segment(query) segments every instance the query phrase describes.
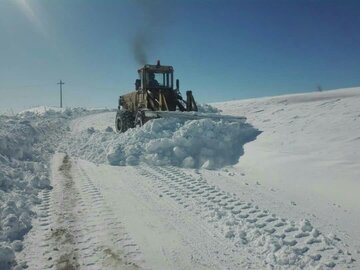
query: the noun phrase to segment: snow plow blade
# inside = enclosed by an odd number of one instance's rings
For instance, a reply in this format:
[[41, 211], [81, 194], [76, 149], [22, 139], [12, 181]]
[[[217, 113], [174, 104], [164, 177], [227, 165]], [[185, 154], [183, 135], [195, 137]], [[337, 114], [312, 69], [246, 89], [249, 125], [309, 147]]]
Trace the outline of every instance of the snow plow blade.
[[243, 122], [243, 124], [246, 120], [246, 117], [236, 116], [222, 115], [211, 113], [207, 113], [193, 112], [195, 111], [189, 112], [167, 111], [146, 111], [148, 110], [144, 111], [145, 115], [145, 117], [150, 118], [177, 118], [187, 120], [194, 120], [205, 119], [220, 120], [234, 122]]

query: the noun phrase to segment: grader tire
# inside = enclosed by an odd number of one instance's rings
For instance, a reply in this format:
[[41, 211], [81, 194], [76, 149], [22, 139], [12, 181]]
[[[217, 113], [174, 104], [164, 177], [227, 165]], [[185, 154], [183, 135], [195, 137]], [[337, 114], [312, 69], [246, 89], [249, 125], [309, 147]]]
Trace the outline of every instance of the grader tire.
[[125, 110], [121, 110], [117, 112], [115, 123], [115, 127], [117, 132], [122, 133], [126, 132], [129, 128], [134, 128], [135, 126], [134, 122], [135, 120], [133, 114], [130, 112]]

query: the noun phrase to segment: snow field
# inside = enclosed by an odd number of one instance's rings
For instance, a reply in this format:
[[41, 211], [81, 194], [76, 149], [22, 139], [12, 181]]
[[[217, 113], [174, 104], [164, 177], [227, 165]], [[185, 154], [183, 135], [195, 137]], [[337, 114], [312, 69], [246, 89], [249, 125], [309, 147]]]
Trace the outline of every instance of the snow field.
[[[360, 213], [358, 192], [360, 188], [360, 155], [358, 149], [360, 149], [360, 116], [359, 112], [360, 102], [360, 88], [352, 88], [338, 90], [263, 98], [219, 103], [215, 105], [227, 114], [234, 115], [245, 115], [251, 124], [263, 131], [254, 142], [245, 146], [246, 153], [236, 167], [246, 174], [248, 182], [261, 180], [263, 185], [281, 191], [280, 196], [293, 201], [307, 209], [311, 209], [315, 205], [314, 214], [321, 216], [325, 213], [332, 213], [326, 216], [326, 223], [337, 224], [341, 227], [346, 229], [353, 239], [360, 239], [359, 226]], [[360, 251], [360, 241], [357, 245]]]
[[[41, 269], [61, 266], [65, 263], [85, 269], [115, 268], [132, 262], [134, 267], [151, 266], [156, 269], [357, 269], [360, 251], [358, 232], [358, 182], [360, 157], [357, 151], [359, 141], [359, 93], [355, 89], [222, 103], [216, 105], [227, 113], [245, 116], [252, 125], [208, 120], [179, 122], [175, 119], [158, 119], [123, 134], [113, 133], [114, 112], [90, 115], [85, 111], [68, 110], [57, 112], [48, 109], [26, 112], [14, 117], [0, 117], [0, 269]], [[51, 163], [53, 175], [49, 174], [49, 160], [58, 144], [61, 151], [70, 154], [68, 159], [56, 152]], [[33, 224], [37, 229], [34, 237], [26, 236], [26, 242], [21, 241]], [[32, 224], [32, 218], [40, 217]]]
[[216, 169], [227, 165], [236, 164], [243, 153], [243, 145], [255, 139], [260, 132], [249, 124], [219, 121], [215, 121], [208, 119], [185, 121], [180, 121], [177, 119], [168, 118], [166, 119], [156, 119], [147, 123], [141, 128], [130, 129], [126, 133], [120, 134], [115, 133], [109, 128], [102, 131], [89, 128], [73, 139], [69, 146], [64, 144], [64, 149], [72, 154], [93, 162], [124, 166], [127, 165], [137, 165], [143, 163], [161, 166], [166, 165], [171, 165], [188, 168], [197, 168]]
[[[218, 103], [213, 105], [222, 110], [225, 114], [246, 116], [249, 122], [262, 131], [255, 141], [245, 146], [245, 154], [231, 171], [238, 175], [250, 186], [255, 190], [266, 192], [266, 198], [265, 203], [259, 199], [259, 204], [277, 214], [296, 220], [306, 216], [324, 234], [336, 233], [350, 248], [352, 256], [356, 260], [354, 269], [359, 268], [360, 240], [360, 210], [359, 206], [360, 174], [360, 142], [359, 138], [360, 130], [359, 120], [360, 94], [360, 88], [352, 88], [312, 93], [307, 93]], [[231, 190], [234, 183], [228, 186], [222, 180], [212, 182], [227, 190]], [[256, 198], [255, 194], [249, 197]]]

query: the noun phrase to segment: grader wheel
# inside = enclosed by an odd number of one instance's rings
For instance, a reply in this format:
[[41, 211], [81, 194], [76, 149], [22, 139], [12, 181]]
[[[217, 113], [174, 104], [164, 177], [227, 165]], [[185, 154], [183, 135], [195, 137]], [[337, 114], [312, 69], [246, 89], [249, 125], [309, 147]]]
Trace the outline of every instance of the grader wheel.
[[120, 133], [126, 132], [129, 128], [133, 128], [135, 127], [134, 120], [135, 120], [133, 114], [129, 111], [123, 110], [119, 110], [116, 116], [115, 123], [116, 131]]

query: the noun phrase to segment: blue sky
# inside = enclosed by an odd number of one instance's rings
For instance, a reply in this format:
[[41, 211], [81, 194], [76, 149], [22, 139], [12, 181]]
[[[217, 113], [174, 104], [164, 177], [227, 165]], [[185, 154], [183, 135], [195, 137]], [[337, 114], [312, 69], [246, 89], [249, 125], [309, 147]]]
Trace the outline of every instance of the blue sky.
[[64, 106], [116, 107], [117, 96], [133, 90], [139, 64], [136, 60], [133, 47], [135, 40], [143, 41], [147, 62], [154, 63], [159, 58], [163, 64], [173, 65], [183, 91], [191, 89], [199, 102], [209, 102], [265, 96], [316, 90], [318, 84], [324, 89], [331, 89], [356, 86], [360, 86], [360, 1], [339, 1], [325, 0], [321, 1], [261, 0], [246, 1], [236, 0], [151, 0], [0, 0], [0, 111], [18, 110], [38, 105], [58, 105], [58, 80], [64, 80]]

